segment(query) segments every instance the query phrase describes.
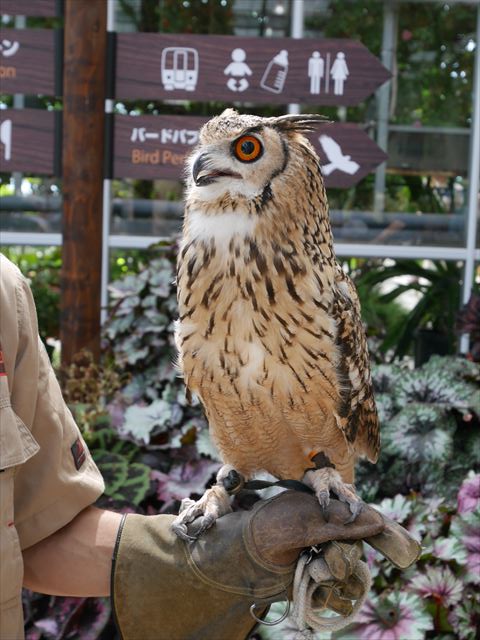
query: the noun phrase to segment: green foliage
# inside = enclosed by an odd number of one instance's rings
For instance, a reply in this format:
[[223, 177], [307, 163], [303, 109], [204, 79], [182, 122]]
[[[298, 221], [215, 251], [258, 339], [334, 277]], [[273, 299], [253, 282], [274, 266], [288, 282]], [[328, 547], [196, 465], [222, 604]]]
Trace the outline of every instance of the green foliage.
[[460, 303], [461, 287], [461, 267], [454, 262], [440, 261], [429, 263], [413, 260], [398, 260], [392, 264], [382, 263], [374, 269], [365, 272], [355, 281], [360, 293], [374, 291], [376, 287], [387, 282], [392, 278], [407, 278], [408, 282], [397, 284], [387, 293], [377, 294], [378, 303], [387, 304], [398, 299], [402, 294], [416, 290], [420, 295], [418, 302], [402, 321], [391, 325], [380, 347], [385, 352], [392, 348], [394, 357], [403, 357], [412, 349], [418, 330], [422, 328], [430, 328], [446, 337], [449, 352], [453, 353], [456, 341], [455, 320]]
[[368, 340], [371, 358], [376, 362], [383, 362], [389, 354], [388, 347], [384, 346], [390, 335], [398, 333], [404, 325], [408, 314], [407, 310], [397, 299], [386, 302], [382, 299], [382, 294], [378, 287], [373, 287], [364, 280], [365, 275], [377, 271], [382, 266], [382, 261], [367, 259], [350, 258], [348, 261], [344, 261], [344, 267], [354, 281], [361, 304], [361, 313]]
[[17, 265], [24, 275], [28, 278], [36, 305], [40, 335], [44, 343], [50, 338], [59, 338], [59, 322], [61, 251], [58, 247], [33, 248], [27, 247], [3, 247], [2, 252], [13, 262]]
[[150, 468], [144, 464], [130, 462], [126, 456], [103, 449], [94, 449], [93, 456], [95, 461], [105, 481], [105, 495], [115, 502], [116, 508], [121, 506], [138, 507], [145, 498], [150, 488]]
[[358, 467], [357, 480], [367, 502], [399, 493], [407, 494], [412, 491], [420, 492], [425, 496], [436, 496], [440, 491], [443, 498], [451, 498], [457, 490], [460, 482], [469, 469], [477, 467], [480, 456], [480, 433], [479, 429], [480, 403], [480, 366], [460, 358], [435, 356], [419, 369], [410, 370], [394, 365], [383, 365], [373, 368], [373, 379], [381, 423], [382, 447], [380, 458], [375, 466], [363, 461]]
[[149, 252], [144, 250], [130, 249], [115, 249], [110, 251], [110, 280], [113, 281], [117, 280], [123, 276], [137, 273], [144, 268], [146, 260], [148, 260]]
[[111, 314], [104, 330], [107, 355], [115, 365], [131, 375], [131, 381], [127, 393], [131, 393], [135, 400], [142, 398], [152, 400], [157, 399], [175, 380], [176, 374], [173, 364], [175, 353], [173, 342], [173, 322], [177, 307], [174, 283], [175, 275], [173, 249], [170, 245], [163, 245], [139, 274], [130, 274], [120, 280], [115, 281], [110, 285], [111, 303]]
[[[463, 4], [402, 2], [398, 4], [399, 15], [396, 71], [392, 121], [405, 124], [420, 123], [424, 125], [469, 126], [474, 58], [474, 49], [471, 45], [475, 40], [475, 6]], [[359, 40], [376, 56], [381, 55], [381, 45], [384, 3], [373, 0], [354, 1], [350, 0], [332, 0], [329, 4], [329, 11], [327, 16], [314, 15], [307, 24], [308, 28], [324, 29], [325, 36], [335, 38], [341, 37]], [[368, 110], [362, 107], [349, 110], [349, 119], [367, 120], [369, 116]]]
[[71, 406], [77, 423], [82, 430], [85, 437], [88, 441], [91, 432], [106, 423], [108, 414], [106, 408], [107, 403], [112, 400], [116, 391], [126, 384], [129, 378], [127, 374], [119, 373], [110, 366], [106, 365], [100, 365], [94, 362], [92, 354], [87, 351], [82, 351], [73, 357], [72, 365], [61, 367], [58, 373], [65, 401]]
[[189, 0], [185, 2], [178, 2], [178, 0], [140, 0], [140, 4], [133, 0], [119, 0], [119, 6], [121, 10], [133, 23], [138, 31], [151, 32], [177, 33], [218, 34], [227, 35], [233, 33], [233, 0], [226, 0], [222, 2], [215, 0]]

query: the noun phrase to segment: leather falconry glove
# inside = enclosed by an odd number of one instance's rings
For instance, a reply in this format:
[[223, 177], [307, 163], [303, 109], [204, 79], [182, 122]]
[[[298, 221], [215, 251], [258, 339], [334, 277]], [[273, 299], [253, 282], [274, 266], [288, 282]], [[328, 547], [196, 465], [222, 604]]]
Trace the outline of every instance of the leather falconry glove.
[[[184, 542], [170, 530], [175, 517], [167, 515], [145, 516], [130, 514], [125, 516], [119, 531], [112, 566], [112, 600], [118, 626], [124, 640], [226, 640], [245, 640], [273, 602], [287, 600], [291, 593], [298, 556], [306, 548], [327, 544], [331, 541], [352, 541], [366, 539], [397, 566], [406, 568], [419, 556], [419, 545], [400, 527], [366, 505], [353, 523], [344, 524], [350, 517], [348, 506], [334, 499], [329, 504], [329, 522], [325, 520], [318, 502], [314, 496], [294, 491], [287, 491], [269, 500], [257, 502], [251, 511], [241, 511], [228, 514], [216, 521], [215, 525], [194, 542]], [[356, 577], [347, 569], [343, 574], [346, 585], [335, 593], [341, 599], [356, 598]], [[339, 567], [344, 560], [342, 553], [338, 558], [330, 551], [330, 567], [339, 574]], [[341, 611], [341, 605], [334, 600], [332, 609]], [[315, 596], [318, 603], [322, 601], [322, 593], [320, 589]], [[195, 533], [194, 523], [189, 532]]]

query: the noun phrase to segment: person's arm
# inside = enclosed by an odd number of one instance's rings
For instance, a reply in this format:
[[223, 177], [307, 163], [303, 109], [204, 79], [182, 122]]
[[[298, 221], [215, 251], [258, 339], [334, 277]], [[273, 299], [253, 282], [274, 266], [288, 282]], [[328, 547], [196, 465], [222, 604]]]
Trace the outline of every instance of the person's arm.
[[110, 579], [112, 556], [118, 529], [122, 515], [114, 512], [88, 507], [81, 512], [68, 524], [61, 529], [23, 552], [24, 566], [24, 587], [37, 592], [53, 595], [86, 596], [110, 596]]

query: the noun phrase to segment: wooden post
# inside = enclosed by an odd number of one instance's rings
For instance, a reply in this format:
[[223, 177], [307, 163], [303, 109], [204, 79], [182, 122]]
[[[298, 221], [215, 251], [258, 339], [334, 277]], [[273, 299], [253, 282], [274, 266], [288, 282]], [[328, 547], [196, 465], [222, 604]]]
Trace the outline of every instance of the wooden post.
[[100, 344], [100, 314], [102, 235], [102, 206], [104, 138], [105, 72], [107, 34], [106, 29], [106, 13], [107, 3], [103, 0], [66, 0], [65, 7], [63, 91], [64, 95], [63, 128], [63, 240], [61, 290], [61, 317], [60, 336], [62, 344], [62, 362], [67, 365], [79, 350], [86, 348], [93, 352], [95, 359], [99, 358]]

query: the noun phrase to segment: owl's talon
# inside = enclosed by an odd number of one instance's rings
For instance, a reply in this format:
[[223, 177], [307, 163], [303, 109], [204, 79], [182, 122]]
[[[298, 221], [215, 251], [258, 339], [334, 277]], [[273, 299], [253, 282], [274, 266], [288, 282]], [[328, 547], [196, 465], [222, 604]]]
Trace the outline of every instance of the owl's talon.
[[314, 490], [322, 510], [323, 517], [328, 523], [328, 516], [327, 509], [330, 498], [330, 492], [340, 500], [348, 505], [352, 515], [344, 524], [349, 524], [355, 521], [363, 507], [363, 503], [358, 497], [353, 486], [343, 482], [340, 475], [336, 469], [330, 467], [312, 470], [308, 470], [304, 477], [304, 482]]
[[195, 501], [189, 498], [183, 498], [181, 502], [179, 510], [179, 514], [180, 514], [185, 511], [191, 507], [195, 504]]
[[188, 542], [197, 540], [195, 539], [197, 538], [188, 534], [187, 525], [174, 522], [172, 525], [172, 531], [181, 539]]
[[207, 514], [196, 519], [192, 525], [191, 529], [193, 530], [193, 538], [197, 539], [207, 530], [214, 524], [217, 518], [211, 514]]
[[344, 522], [345, 525], [353, 523], [364, 508], [364, 503], [360, 500], [356, 501], [347, 501], [351, 512], [351, 516]]
[[217, 519], [231, 510], [229, 496], [222, 484], [218, 483], [205, 492], [203, 496], [197, 501], [186, 499], [183, 500], [180, 507], [180, 512], [171, 525], [172, 531], [181, 539], [187, 541], [195, 540], [205, 531], [212, 526]]
[[318, 500], [320, 505], [325, 522], [329, 522], [329, 517], [328, 506], [330, 501], [329, 490], [321, 490], [317, 495]]

